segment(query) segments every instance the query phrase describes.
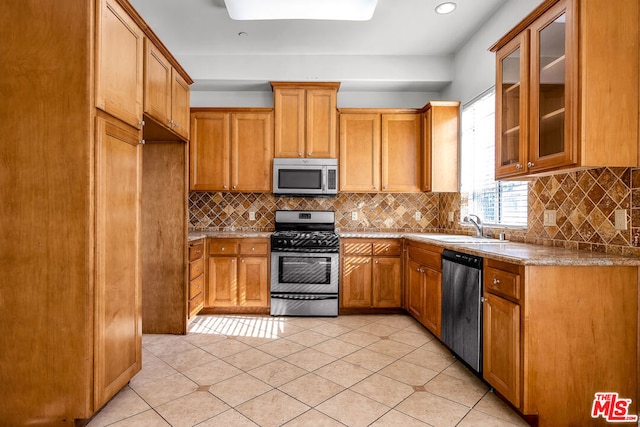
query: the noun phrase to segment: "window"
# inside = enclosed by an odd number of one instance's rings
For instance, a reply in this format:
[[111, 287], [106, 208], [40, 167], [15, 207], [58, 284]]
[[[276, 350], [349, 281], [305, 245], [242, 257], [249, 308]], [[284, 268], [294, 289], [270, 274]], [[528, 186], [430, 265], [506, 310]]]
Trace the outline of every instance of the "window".
[[462, 125], [461, 152], [461, 188], [462, 198], [461, 215], [462, 219], [468, 214], [477, 214], [485, 224], [491, 225], [514, 226], [527, 226], [527, 198], [528, 186], [527, 182], [517, 181], [495, 181], [495, 89], [491, 90], [463, 107], [461, 121]]

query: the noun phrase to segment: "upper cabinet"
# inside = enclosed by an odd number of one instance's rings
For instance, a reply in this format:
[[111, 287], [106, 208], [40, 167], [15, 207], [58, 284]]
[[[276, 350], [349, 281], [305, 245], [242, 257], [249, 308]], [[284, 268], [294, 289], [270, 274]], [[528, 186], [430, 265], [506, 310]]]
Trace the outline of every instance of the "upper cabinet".
[[163, 54], [150, 40], [145, 39], [144, 74], [144, 113], [153, 120], [157, 121], [156, 125], [172, 131], [185, 139], [189, 139], [189, 102], [190, 92], [189, 85]]
[[340, 192], [420, 192], [421, 116], [417, 112], [406, 110], [341, 110], [340, 119]]
[[340, 83], [306, 83], [272, 82], [274, 94], [275, 129], [275, 157], [295, 158], [299, 157], [322, 158], [337, 158], [337, 93]]
[[423, 108], [423, 116], [422, 171], [422, 191], [441, 192], [459, 192], [459, 187], [458, 177], [459, 129], [460, 103], [456, 101], [432, 101]]
[[196, 191], [225, 191], [266, 192], [271, 191], [272, 177], [273, 139], [273, 113], [271, 109], [212, 109], [202, 108], [193, 110], [191, 114], [190, 169], [190, 189]]
[[638, 46], [639, 8], [637, 0], [620, 0], [613, 8], [607, 0], [550, 0], [543, 3], [517, 26], [490, 49], [496, 53], [496, 137], [496, 179], [540, 174], [579, 167], [638, 167], [638, 113], [639, 63]]
[[116, 0], [99, 0], [99, 5], [97, 13], [96, 50], [96, 107], [122, 120], [126, 123], [139, 129], [143, 126], [143, 45], [144, 33], [135, 22]]

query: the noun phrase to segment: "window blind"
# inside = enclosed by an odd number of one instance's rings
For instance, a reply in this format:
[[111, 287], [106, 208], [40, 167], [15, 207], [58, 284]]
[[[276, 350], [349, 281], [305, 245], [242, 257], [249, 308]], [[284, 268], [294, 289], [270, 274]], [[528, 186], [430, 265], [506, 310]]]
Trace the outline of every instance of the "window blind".
[[469, 214], [476, 214], [488, 225], [519, 226], [527, 226], [527, 207], [528, 183], [521, 181], [495, 181], [495, 88], [486, 93], [463, 107], [461, 121], [462, 132], [461, 143], [461, 218]]

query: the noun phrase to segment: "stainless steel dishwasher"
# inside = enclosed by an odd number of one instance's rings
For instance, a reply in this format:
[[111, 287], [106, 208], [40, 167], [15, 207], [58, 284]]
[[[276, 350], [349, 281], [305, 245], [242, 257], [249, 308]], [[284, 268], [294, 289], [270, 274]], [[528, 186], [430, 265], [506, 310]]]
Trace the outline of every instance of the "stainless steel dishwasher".
[[483, 258], [445, 249], [442, 254], [442, 341], [461, 359], [479, 374], [482, 366], [482, 276]]

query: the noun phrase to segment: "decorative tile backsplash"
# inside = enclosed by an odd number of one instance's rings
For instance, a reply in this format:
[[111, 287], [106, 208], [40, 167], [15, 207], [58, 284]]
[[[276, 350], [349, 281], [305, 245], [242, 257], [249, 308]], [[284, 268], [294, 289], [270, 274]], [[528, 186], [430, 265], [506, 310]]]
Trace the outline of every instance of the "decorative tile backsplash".
[[[640, 248], [636, 247], [640, 238], [640, 169], [622, 168], [598, 168], [543, 177], [531, 181], [529, 185], [528, 229], [485, 228], [491, 235], [505, 232], [508, 240], [551, 246], [560, 246], [587, 250], [640, 256]], [[279, 209], [302, 210], [334, 210], [336, 214], [336, 227], [344, 231], [394, 231], [439, 232], [472, 234], [474, 230], [468, 226], [460, 224], [463, 193], [381, 194], [340, 193], [336, 198], [303, 198], [275, 197], [269, 193], [225, 193], [191, 192], [189, 198], [189, 228], [201, 230], [240, 230], [272, 231], [274, 226], [274, 212]], [[616, 209], [627, 209], [628, 230], [622, 231], [614, 230]], [[556, 227], [543, 226], [544, 210], [556, 210]], [[249, 212], [255, 212], [255, 220], [249, 220]], [[357, 220], [352, 220], [352, 212], [357, 212]], [[453, 212], [453, 221], [449, 220]]]

